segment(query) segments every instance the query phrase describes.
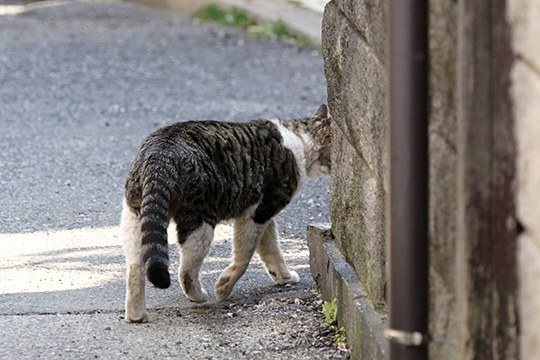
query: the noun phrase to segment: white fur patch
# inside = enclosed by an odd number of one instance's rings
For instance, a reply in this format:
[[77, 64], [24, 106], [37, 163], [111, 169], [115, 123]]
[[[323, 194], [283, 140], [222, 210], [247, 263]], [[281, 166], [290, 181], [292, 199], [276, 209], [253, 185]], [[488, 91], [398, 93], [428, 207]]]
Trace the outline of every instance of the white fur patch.
[[202, 225], [190, 234], [188, 238], [181, 246], [181, 265], [187, 269], [194, 267], [200, 266], [210, 247], [214, 236], [214, 228], [210, 225], [204, 222]]
[[127, 204], [124, 198], [121, 219], [121, 238], [126, 259], [126, 263], [128, 267], [132, 264], [140, 264], [141, 260], [141, 250], [142, 236], [140, 228], [140, 223], [136, 214]]
[[304, 144], [298, 135], [291, 131], [285, 127], [277, 120], [273, 120], [273, 122], [283, 138], [283, 142], [284, 146], [292, 152], [297, 162], [299, 173], [300, 174], [299, 185], [301, 185], [307, 176], [306, 171], [306, 160], [305, 153]]

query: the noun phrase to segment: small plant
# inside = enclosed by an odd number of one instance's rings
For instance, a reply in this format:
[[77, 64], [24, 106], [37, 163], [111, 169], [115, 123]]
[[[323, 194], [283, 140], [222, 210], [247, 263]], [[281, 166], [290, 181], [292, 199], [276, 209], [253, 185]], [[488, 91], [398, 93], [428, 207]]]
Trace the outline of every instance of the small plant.
[[193, 17], [202, 21], [213, 22], [221, 25], [238, 27], [244, 29], [246, 29], [257, 24], [256, 20], [248, 16], [248, 14], [244, 11], [235, 7], [224, 8], [216, 4], [210, 4], [203, 7], [196, 12]]
[[222, 25], [236, 27], [246, 30], [249, 35], [266, 38], [283, 40], [295, 43], [299, 45], [317, 48], [306, 36], [299, 35], [290, 30], [286, 23], [282, 20], [270, 21], [259, 23], [254, 18], [249, 16], [244, 10], [234, 7], [223, 7], [214, 3], [203, 7], [196, 11], [193, 17], [201, 21], [212, 22]]
[[324, 301], [322, 310], [325, 317], [325, 320], [328, 326], [337, 325], [337, 310], [338, 308], [337, 303], [337, 299], [333, 299], [330, 303], [329, 301]]
[[347, 344], [346, 331], [343, 326], [339, 327], [337, 325], [337, 316], [338, 310], [337, 299], [333, 299], [332, 301], [324, 301], [322, 311], [325, 317], [325, 321], [330, 330], [334, 332], [333, 340], [337, 345], [340, 350], [347, 350]]
[[346, 347], [347, 338], [346, 337], [346, 331], [344, 327], [339, 327], [339, 329], [337, 329], [334, 335], [334, 342], [338, 344], [339, 347], [344, 346]]

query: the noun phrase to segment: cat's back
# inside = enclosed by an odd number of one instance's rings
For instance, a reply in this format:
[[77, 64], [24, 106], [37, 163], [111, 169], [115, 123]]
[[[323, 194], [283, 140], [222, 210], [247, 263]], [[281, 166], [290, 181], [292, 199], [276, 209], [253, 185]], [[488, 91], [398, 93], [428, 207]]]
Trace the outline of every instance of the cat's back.
[[176, 123], [159, 129], [152, 133], [145, 142], [146, 147], [167, 147], [173, 145], [186, 146], [212, 147], [213, 144], [220, 145], [224, 143], [235, 145], [235, 148], [250, 146], [262, 143], [268, 145], [273, 143], [278, 144], [281, 142], [281, 135], [273, 122], [269, 120], [254, 120], [245, 123], [217, 121], [211, 120], [193, 120], [189, 121]]
[[143, 169], [154, 163], [167, 163], [166, 175], [171, 178], [176, 193], [183, 194], [185, 203], [192, 194], [204, 194], [204, 203], [210, 198], [216, 199], [216, 204], [226, 209], [224, 217], [235, 215], [245, 204], [250, 205], [260, 200], [263, 191], [277, 191], [282, 187], [292, 194], [298, 185], [298, 167], [293, 154], [283, 143], [283, 137], [275, 122], [268, 120], [255, 120], [244, 123], [209, 121], [188, 121], [174, 124], [157, 130], [146, 139], [134, 164], [130, 178], [134, 180], [141, 179]]
[[155, 152], [164, 156], [170, 155], [178, 159], [186, 156], [195, 159], [220, 162], [227, 161], [240, 161], [242, 157], [253, 160], [260, 165], [273, 157], [277, 159], [281, 158], [281, 153], [285, 150], [282, 145], [282, 136], [275, 123], [269, 120], [254, 120], [245, 123], [225, 122], [210, 120], [200, 120], [176, 123], [159, 129], [148, 136], [141, 149], [141, 155], [145, 157]]

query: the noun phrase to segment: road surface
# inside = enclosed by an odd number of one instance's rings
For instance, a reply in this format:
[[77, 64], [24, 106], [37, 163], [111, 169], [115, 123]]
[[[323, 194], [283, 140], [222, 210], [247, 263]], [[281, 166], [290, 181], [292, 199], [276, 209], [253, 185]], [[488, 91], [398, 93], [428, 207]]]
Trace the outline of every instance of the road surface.
[[[148, 289], [147, 297], [151, 323], [138, 325], [123, 322], [124, 268], [118, 228], [124, 180], [143, 138], [157, 127], [188, 119], [212, 119], [238, 121], [264, 117], [294, 118], [308, 115], [327, 99], [321, 56], [318, 52], [277, 41], [250, 38], [238, 30], [198, 23], [180, 15], [123, 2], [76, 2], [32, 3], [22, 14], [0, 15], [0, 269], [0, 359], [176, 358], [195, 359], [309, 359], [342, 358], [346, 356], [333, 345], [320, 312], [320, 304], [309, 271], [305, 229], [309, 222], [328, 222], [328, 178], [308, 182], [290, 207], [278, 218], [287, 262], [302, 276], [300, 284], [290, 287], [275, 287], [256, 258], [226, 303], [216, 303], [214, 296], [206, 305], [193, 305], [186, 300], [175, 277], [169, 290]], [[231, 240], [231, 225], [218, 226], [214, 245], [203, 267], [203, 282], [210, 291], [220, 272], [228, 264]], [[171, 242], [171, 273], [178, 265], [177, 246]]]

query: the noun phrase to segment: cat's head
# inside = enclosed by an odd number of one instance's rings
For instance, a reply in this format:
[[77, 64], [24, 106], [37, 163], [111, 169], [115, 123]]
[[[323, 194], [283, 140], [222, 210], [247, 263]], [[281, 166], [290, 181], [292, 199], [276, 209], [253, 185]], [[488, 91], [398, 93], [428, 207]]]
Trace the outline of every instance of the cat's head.
[[331, 170], [331, 126], [332, 120], [326, 105], [322, 104], [310, 117], [302, 120], [303, 125], [300, 130], [300, 136], [304, 139], [306, 151], [306, 168], [308, 176], [313, 176], [328, 175]]
[[328, 107], [323, 103], [314, 114], [310, 118], [313, 123], [313, 125], [310, 130], [317, 147], [318, 157], [315, 165], [318, 169], [310, 169], [313, 171], [318, 172], [322, 175], [326, 175], [330, 173], [331, 169], [331, 145], [332, 131], [331, 127], [332, 119], [328, 112]]

